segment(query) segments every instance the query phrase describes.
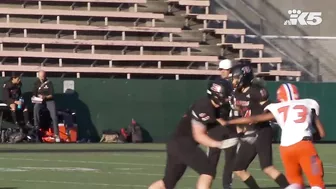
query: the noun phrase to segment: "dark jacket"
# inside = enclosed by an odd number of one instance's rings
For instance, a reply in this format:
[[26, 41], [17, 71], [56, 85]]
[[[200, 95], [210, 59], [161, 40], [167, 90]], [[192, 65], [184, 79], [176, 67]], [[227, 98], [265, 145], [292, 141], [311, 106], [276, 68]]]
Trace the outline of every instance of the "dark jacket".
[[15, 100], [16, 101], [20, 99], [19, 98], [21, 97], [21, 88], [22, 84], [21, 82], [18, 84], [13, 84], [11, 80], [9, 80], [5, 82], [3, 86], [3, 101], [8, 104], [13, 104]]
[[[46, 79], [42, 82], [40, 79], [36, 79], [38, 80], [34, 83], [33, 94], [33, 96], [43, 95], [44, 96], [53, 95], [54, 91], [54, 88], [52, 82], [50, 80]], [[46, 99], [49, 100], [54, 100], [52, 99]]]

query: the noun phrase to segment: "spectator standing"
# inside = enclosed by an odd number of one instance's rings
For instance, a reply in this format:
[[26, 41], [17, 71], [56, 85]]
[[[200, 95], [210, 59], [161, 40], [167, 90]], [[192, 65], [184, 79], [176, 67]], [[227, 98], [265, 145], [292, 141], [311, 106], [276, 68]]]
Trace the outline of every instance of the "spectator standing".
[[51, 120], [52, 118], [53, 129], [55, 137], [55, 142], [60, 142], [59, 133], [58, 123], [57, 116], [56, 107], [54, 99], [54, 89], [53, 84], [46, 76], [46, 72], [41, 70], [39, 72], [37, 81], [34, 83], [33, 94], [33, 95], [42, 99], [42, 103], [35, 103], [34, 108], [34, 123], [36, 127], [39, 127], [40, 121], [40, 111], [43, 107], [47, 108], [50, 114]]

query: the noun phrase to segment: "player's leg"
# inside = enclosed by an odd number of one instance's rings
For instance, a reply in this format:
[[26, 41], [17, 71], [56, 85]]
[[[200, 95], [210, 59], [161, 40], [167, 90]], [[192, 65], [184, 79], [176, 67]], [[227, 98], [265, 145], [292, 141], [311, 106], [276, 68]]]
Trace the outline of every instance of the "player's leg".
[[248, 167], [255, 157], [256, 155], [256, 150], [254, 145], [246, 142], [241, 142], [240, 146], [238, 150], [235, 158], [234, 169], [234, 174], [238, 176], [249, 188], [254, 189], [258, 189], [260, 188], [253, 177], [250, 173], [246, 171]]
[[[233, 147], [225, 149], [225, 165], [224, 165], [222, 181], [224, 189], [228, 189], [231, 187], [232, 183], [233, 163], [236, 152], [236, 150], [235, 152], [236, 146]], [[236, 137], [236, 133], [234, 128], [230, 130], [226, 127], [218, 126], [208, 131], [208, 135], [212, 138], [216, 140], [222, 140], [231, 137]], [[213, 166], [216, 171], [216, 169], [220, 156], [221, 150], [217, 148], [208, 148], [207, 151], [208, 156], [211, 166]]]
[[265, 174], [266, 174], [270, 177], [282, 188], [286, 188], [289, 184], [286, 178], [281, 172], [277, 170], [273, 164], [272, 139], [272, 134], [273, 132], [271, 127], [266, 127], [261, 129], [258, 133], [258, 137], [255, 144], [259, 159], [261, 168]]
[[288, 181], [291, 185], [298, 185], [302, 187], [304, 186], [304, 181], [302, 175], [301, 169], [299, 161], [298, 153], [297, 151], [298, 149], [293, 145], [294, 146], [290, 146], [286, 147], [280, 146], [280, 154], [283, 165], [285, 170], [285, 174]]
[[225, 162], [222, 180], [223, 186], [224, 189], [230, 189], [232, 185], [232, 178], [234, 166], [235, 159], [237, 148], [237, 146], [233, 146], [233, 147], [228, 148], [224, 150], [225, 154]]
[[301, 153], [299, 154], [301, 155], [299, 160], [302, 168], [308, 180], [311, 187], [315, 187], [315, 189], [323, 189], [325, 188], [324, 179], [323, 181], [324, 172], [322, 162], [318, 155], [316, 150], [312, 142], [310, 141], [301, 141], [300, 144]]
[[29, 112], [27, 107], [24, 103], [23, 105], [24, 109], [23, 107], [23, 113], [24, 121], [26, 125], [27, 126], [31, 128], [32, 128], [32, 124], [30, 122], [29, 116]]
[[187, 166], [180, 161], [178, 155], [176, 155], [174, 148], [178, 148], [174, 145], [170, 143], [170, 144], [167, 145], [167, 156], [165, 172], [163, 179], [157, 181], [151, 184], [148, 189], [174, 189], [177, 183], [183, 175], [187, 167]]
[[11, 112], [11, 114], [13, 121], [17, 126], [18, 124], [16, 112], [17, 109], [16, 106], [17, 108], [16, 104], [12, 103], [13, 104], [8, 104], [10, 108]]
[[[225, 162], [222, 180], [223, 186], [224, 189], [230, 189], [232, 185], [233, 173], [234, 166], [235, 162], [235, 159], [237, 151], [237, 145], [232, 147], [231, 147], [224, 150], [225, 160]], [[228, 138], [235, 137], [237, 136], [237, 132], [235, 127], [229, 127], [228, 129], [227, 127], [228, 133]]]
[[165, 170], [165, 174], [162, 180], [159, 180], [153, 183], [149, 188], [150, 189], [174, 189], [177, 183], [183, 175], [187, 167], [186, 165], [175, 160], [174, 161], [175, 157], [169, 157], [168, 155], [168, 159], [167, 161]]
[[196, 188], [199, 189], [210, 189], [214, 178], [215, 173], [215, 169], [211, 164], [206, 154], [201, 148], [197, 147], [198, 146], [193, 147], [190, 145], [191, 146], [187, 148], [183, 147], [183, 151], [179, 152], [184, 154], [180, 156], [180, 157], [183, 163], [184, 163], [198, 173], [200, 176], [197, 182]]

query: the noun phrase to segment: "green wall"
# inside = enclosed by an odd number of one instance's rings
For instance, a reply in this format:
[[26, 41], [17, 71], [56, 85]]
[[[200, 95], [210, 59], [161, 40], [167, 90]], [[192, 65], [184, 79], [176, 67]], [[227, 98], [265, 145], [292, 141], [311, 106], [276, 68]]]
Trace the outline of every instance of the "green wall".
[[[201, 96], [206, 95], [206, 88], [208, 81], [186, 80], [135, 80], [113, 79], [88, 79], [90, 78], [75, 79], [49, 78], [53, 81], [55, 87], [57, 107], [75, 109], [77, 113], [80, 137], [90, 137], [97, 141], [102, 130], [107, 129], [118, 129], [122, 127], [127, 127], [133, 117], [135, 119], [151, 134], [145, 137], [149, 140], [153, 139], [158, 142], [165, 141], [169, 135], [174, 129], [183, 113], [194, 100]], [[307, 83], [297, 83], [302, 97], [308, 97], [316, 99], [320, 103], [321, 109], [321, 117], [327, 128], [328, 135], [326, 140], [332, 140], [336, 141], [336, 130], [331, 119], [334, 113], [333, 107], [336, 107], [336, 101], [332, 99], [336, 96], [336, 84], [330, 83], [313, 84]], [[63, 94], [63, 80], [75, 80], [75, 94]], [[29, 99], [31, 95], [32, 84], [36, 78], [23, 78], [23, 91], [26, 92], [25, 96]], [[268, 83], [267, 86], [272, 94], [273, 100], [275, 91], [280, 83]], [[335, 133], [334, 135], [329, 133]]]

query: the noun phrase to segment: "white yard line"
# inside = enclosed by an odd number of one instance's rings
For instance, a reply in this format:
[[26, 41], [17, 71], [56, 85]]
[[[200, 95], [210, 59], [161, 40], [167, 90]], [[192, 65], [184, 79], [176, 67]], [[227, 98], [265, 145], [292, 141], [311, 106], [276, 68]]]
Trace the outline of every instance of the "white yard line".
[[[154, 164], [136, 163], [122, 162], [118, 162], [94, 161], [87, 161], [69, 160], [59, 160], [41, 159], [22, 158], [12, 158], [0, 157], [0, 160], [22, 161], [26, 161], [45, 162], [52, 162], [69, 163], [73, 163], [92, 164], [101, 164], [120, 165], [130, 165], [141, 166], [160, 167], [165, 167], [165, 165], [163, 164]], [[324, 165], [324, 167], [331, 168], [336, 168], [336, 164], [330, 163], [323, 163]], [[277, 163], [283, 163], [280, 161], [273, 161]]]
[[131, 165], [140, 166], [163, 167], [166, 165], [160, 164], [147, 164], [137, 163], [119, 162], [114, 162], [96, 161], [83, 161], [65, 160], [57, 160], [39, 159], [19, 158], [8, 158], [0, 157], [0, 160], [4, 160], [19, 161], [28, 161], [45, 162], [52, 162], [69, 163], [75, 163], [92, 164], [103, 164], [120, 165]]
[[[72, 185], [76, 185], [95, 186], [106, 186], [116, 188], [114, 187], [127, 188], [146, 188], [149, 186], [145, 185], [140, 185], [122, 184], [115, 184], [97, 183], [92, 183], [76, 182], [60, 181], [44, 180], [40, 180], [22, 179], [13, 179], [7, 180], [9, 179], [4, 179], [0, 178], [1, 181], [21, 182], [28, 183], [40, 183], [55, 184]], [[191, 189], [193, 188], [186, 187], [182, 187], [182, 189]]]
[[[52, 162], [71, 163], [90, 164], [101, 164], [120, 165], [125, 165], [130, 166], [134, 165], [139, 166], [161, 167], [165, 167], [165, 165], [163, 164], [140, 164], [136, 163], [120, 162], [115, 162], [95, 161], [84, 161], [64, 160], [58, 160], [38, 159], [18, 158], [10, 158], [0, 157], [0, 160], [22, 161], [26, 161], [43, 162]], [[152, 176], [163, 176], [163, 174], [149, 173], [138, 173], [121, 171], [119, 172], [102, 172], [100, 173], [115, 174], [137, 175]], [[326, 163], [325, 163], [324, 167], [331, 168], [336, 168], [336, 164]], [[325, 171], [325, 173], [330, 174], [336, 174], [336, 171]], [[260, 171], [260, 168], [249, 168], [249, 170], [256, 170]], [[190, 176], [186, 175], [183, 177], [191, 177], [193, 178], [198, 176]], [[280, 171], [284, 171], [282, 170], [280, 169]], [[97, 172], [95, 173], [99, 173], [101, 172]]]

